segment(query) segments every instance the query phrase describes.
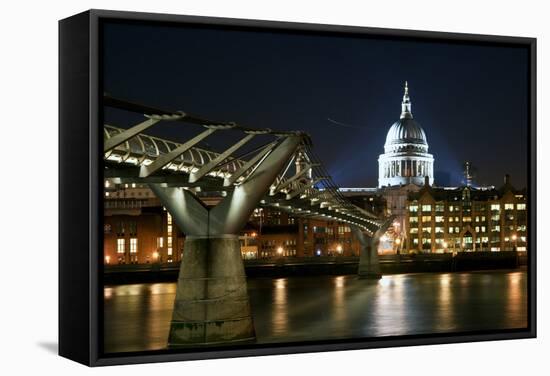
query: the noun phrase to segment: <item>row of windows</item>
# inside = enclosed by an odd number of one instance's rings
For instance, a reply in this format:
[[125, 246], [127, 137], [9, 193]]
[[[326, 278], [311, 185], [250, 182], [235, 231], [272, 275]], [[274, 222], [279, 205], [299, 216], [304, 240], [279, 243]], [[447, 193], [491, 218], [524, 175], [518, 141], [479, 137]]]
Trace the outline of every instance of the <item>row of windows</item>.
[[260, 253], [260, 257], [265, 258], [267, 258], [275, 256], [280, 256], [289, 257], [296, 256], [296, 249], [286, 249], [276, 253], [275, 252], [269, 251], [261, 251]]
[[[424, 204], [420, 207], [422, 212], [432, 212], [432, 204]], [[419, 205], [415, 204], [410, 204], [409, 207], [409, 212], [414, 213], [419, 211]], [[435, 204], [435, 212], [444, 212], [445, 204]], [[460, 205], [449, 205], [449, 212], [460, 211]], [[490, 204], [491, 211], [500, 211], [501, 204]], [[505, 203], [504, 206], [504, 210], [514, 210], [514, 203]], [[526, 210], [526, 203], [519, 203], [515, 205], [517, 210]], [[475, 204], [475, 211], [481, 211], [485, 210], [485, 205]]]

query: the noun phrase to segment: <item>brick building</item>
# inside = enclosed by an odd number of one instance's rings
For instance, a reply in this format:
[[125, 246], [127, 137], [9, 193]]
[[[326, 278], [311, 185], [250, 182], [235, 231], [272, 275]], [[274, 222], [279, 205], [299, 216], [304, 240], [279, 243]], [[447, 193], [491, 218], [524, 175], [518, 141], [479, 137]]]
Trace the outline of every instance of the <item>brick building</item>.
[[[108, 264], [142, 264], [158, 262], [167, 263], [181, 261], [185, 237], [172, 220], [171, 216], [162, 206], [159, 201], [147, 187], [136, 185], [111, 186], [107, 183], [105, 189], [104, 214], [104, 261]], [[359, 255], [359, 244], [352, 238], [350, 226], [334, 221], [325, 221], [297, 218], [279, 210], [268, 208], [258, 208], [253, 213], [248, 224], [240, 234], [242, 257], [248, 259], [286, 257], [342, 256]], [[215, 204], [217, 199], [209, 197], [207, 204]]]

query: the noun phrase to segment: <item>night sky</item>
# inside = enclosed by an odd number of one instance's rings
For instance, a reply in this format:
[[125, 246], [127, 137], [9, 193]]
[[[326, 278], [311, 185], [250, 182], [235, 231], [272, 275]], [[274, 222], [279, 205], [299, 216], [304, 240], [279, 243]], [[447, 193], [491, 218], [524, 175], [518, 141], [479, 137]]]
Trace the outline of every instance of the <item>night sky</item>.
[[[510, 173], [515, 187], [521, 188], [527, 185], [528, 73], [528, 52], [526, 48], [400, 40], [244, 31], [114, 24], [106, 24], [104, 30], [104, 91], [115, 97], [170, 110], [180, 110], [214, 120], [235, 122], [250, 127], [306, 131], [311, 135], [316, 153], [322, 160], [337, 184], [343, 187], [373, 187], [377, 185], [378, 157], [382, 152], [387, 132], [400, 115], [404, 81], [408, 80], [413, 116], [426, 132], [430, 151], [435, 157], [435, 183], [439, 185], [456, 185], [461, 183], [463, 162], [469, 159], [477, 169], [477, 184], [502, 186], [504, 173]], [[197, 134], [200, 128], [177, 122], [164, 122], [147, 133], [182, 140], [189, 134]], [[105, 113], [105, 122], [125, 128], [140, 121], [139, 117], [108, 109]], [[208, 139], [208, 146], [218, 150], [228, 146], [226, 131], [220, 140]], [[332, 119], [347, 126], [336, 124], [326, 119]]]

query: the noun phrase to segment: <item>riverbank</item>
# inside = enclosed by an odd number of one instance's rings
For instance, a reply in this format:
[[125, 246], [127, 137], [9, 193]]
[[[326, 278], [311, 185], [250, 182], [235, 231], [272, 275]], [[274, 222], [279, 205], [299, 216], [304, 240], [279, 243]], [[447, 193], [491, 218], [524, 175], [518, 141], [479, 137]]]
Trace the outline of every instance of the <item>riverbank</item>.
[[[527, 264], [527, 257], [511, 251], [505, 252], [483, 252], [459, 253], [454, 256], [450, 254], [385, 255], [380, 256], [380, 265], [382, 274], [420, 273], [433, 273], [465, 271], [509, 269], [515, 269]], [[245, 270], [248, 278], [263, 277], [316, 276], [327, 275], [347, 275], [356, 274], [359, 261], [359, 257], [312, 257], [310, 258], [289, 258], [250, 260], [244, 260]], [[103, 276], [103, 284], [118, 284], [152, 282], [172, 282], [177, 280], [179, 269], [179, 263], [131, 265], [105, 265]]]

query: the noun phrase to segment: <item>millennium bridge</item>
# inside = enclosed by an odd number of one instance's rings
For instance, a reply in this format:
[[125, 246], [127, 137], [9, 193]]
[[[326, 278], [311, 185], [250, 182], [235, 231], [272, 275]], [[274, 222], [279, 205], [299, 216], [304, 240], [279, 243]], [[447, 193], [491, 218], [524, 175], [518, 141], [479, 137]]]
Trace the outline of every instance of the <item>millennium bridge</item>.
[[[299, 217], [338, 221], [348, 224], [361, 247], [358, 275], [364, 278], [381, 278], [377, 252], [379, 239], [394, 218], [381, 218], [353, 204], [339, 192], [338, 188], [314, 152], [311, 136], [301, 131], [281, 131], [264, 128], [251, 128], [232, 122], [213, 121], [181, 111], [169, 111], [129, 102], [105, 95], [104, 106], [143, 115], [142, 121], [122, 128], [104, 123], [104, 178], [115, 184], [137, 183], [147, 185], [171, 215], [176, 224], [185, 235], [184, 254], [180, 269], [168, 342], [169, 347], [206, 345], [253, 341], [255, 336], [238, 236], [256, 207], [273, 207]], [[161, 122], [173, 122], [175, 127], [182, 127], [182, 133], [196, 132], [181, 143], [148, 135], [147, 130]], [[217, 152], [198, 145], [215, 134], [227, 141], [238, 136], [237, 142], [228, 142], [224, 151]], [[222, 198], [216, 205], [205, 205], [205, 199], [214, 196]]]

